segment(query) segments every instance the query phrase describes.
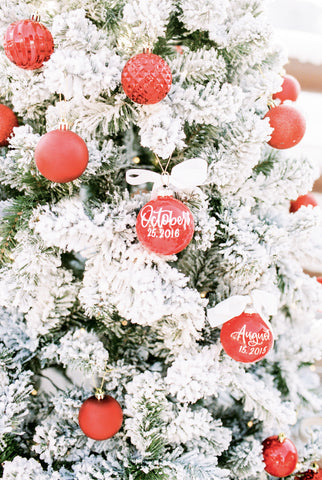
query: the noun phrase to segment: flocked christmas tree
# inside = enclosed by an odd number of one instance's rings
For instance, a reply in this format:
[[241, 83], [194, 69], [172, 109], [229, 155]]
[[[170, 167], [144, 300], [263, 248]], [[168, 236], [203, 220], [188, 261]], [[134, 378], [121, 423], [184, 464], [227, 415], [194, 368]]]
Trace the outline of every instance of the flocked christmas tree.
[[311, 367], [320, 356], [322, 285], [302, 271], [305, 260], [322, 257], [321, 243], [315, 241], [321, 228], [321, 208], [310, 204], [290, 213], [290, 201], [310, 191], [318, 172], [309, 159], [294, 158], [291, 147], [301, 140], [306, 124], [296, 105], [271, 97], [281, 89], [285, 57], [274, 43], [261, 0], [88, 0], [55, 2], [4, 0], [0, 7], [0, 30], [5, 39], [0, 52], [1, 118], [1, 195], [0, 346], [0, 462], [4, 480], [183, 479], [257, 479], [291, 474], [291, 478], [320, 478], [317, 464], [322, 445], [322, 436], [314, 421], [321, 407], [317, 376]]

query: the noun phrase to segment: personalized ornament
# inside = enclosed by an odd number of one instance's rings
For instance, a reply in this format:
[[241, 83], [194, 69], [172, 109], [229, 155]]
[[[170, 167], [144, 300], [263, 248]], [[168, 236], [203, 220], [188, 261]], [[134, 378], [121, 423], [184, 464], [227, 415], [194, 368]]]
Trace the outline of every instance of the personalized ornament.
[[121, 81], [125, 94], [133, 101], [140, 104], [155, 104], [162, 100], [168, 93], [171, 87], [172, 81], [172, 76], [170, 68], [166, 62], [159, 56], [147, 51], [134, 56], [126, 64], [122, 72]]
[[269, 437], [263, 441], [263, 454], [265, 466], [265, 470], [271, 475], [279, 478], [289, 476], [295, 469], [297, 464], [298, 458], [297, 450], [292, 441], [287, 438], [284, 434], [280, 434]]
[[54, 44], [52, 36], [48, 29], [38, 21], [37, 15], [35, 18], [22, 20], [16, 22], [9, 25], [5, 34], [4, 41], [4, 49], [9, 60], [19, 67], [28, 70], [32, 70], [40, 68], [44, 62], [48, 61], [54, 50]]
[[83, 139], [75, 133], [67, 129], [65, 124], [61, 124], [59, 129], [51, 131], [42, 136], [35, 150], [35, 162], [41, 174], [49, 180], [59, 183], [64, 183], [72, 181], [81, 176], [87, 166], [89, 156], [87, 147]]
[[289, 105], [282, 104], [272, 108], [265, 114], [264, 118], [269, 118], [270, 125], [273, 129], [270, 140], [268, 142], [269, 145], [277, 149], [285, 149], [290, 148], [298, 144], [304, 136], [306, 128], [306, 122], [304, 117], [301, 112], [294, 107]]
[[300, 85], [298, 81], [294, 76], [286, 74], [284, 77], [284, 79], [281, 87], [281, 91], [274, 93], [272, 97], [274, 101], [275, 100], [279, 100], [281, 104], [282, 103], [287, 100], [292, 101], [296, 101], [301, 91], [301, 89]]
[[120, 430], [123, 420], [123, 414], [121, 406], [113, 397], [99, 393], [86, 399], [80, 408], [78, 418], [79, 425], [85, 435], [95, 440], [105, 440], [112, 437]]
[[300, 209], [303, 205], [304, 206], [306, 207], [310, 205], [315, 208], [318, 204], [315, 198], [312, 194], [309, 193], [304, 195], [299, 196], [296, 200], [290, 202], [290, 213], [293, 213]]
[[9, 137], [13, 134], [13, 128], [18, 126], [18, 121], [16, 116], [14, 112], [8, 107], [6, 105], [0, 104], [0, 146], [7, 146]]

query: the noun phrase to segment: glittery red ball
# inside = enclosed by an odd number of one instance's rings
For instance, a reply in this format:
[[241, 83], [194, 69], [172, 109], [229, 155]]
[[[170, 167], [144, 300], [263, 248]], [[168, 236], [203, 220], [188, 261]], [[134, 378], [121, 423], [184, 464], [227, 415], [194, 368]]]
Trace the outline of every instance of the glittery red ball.
[[162, 100], [170, 90], [172, 82], [172, 76], [171, 71], [167, 63], [160, 56], [150, 53], [141, 53], [131, 58], [126, 64], [122, 72], [121, 82], [125, 93], [130, 99], [139, 104], [155, 104]]
[[49, 59], [54, 50], [54, 44], [52, 36], [49, 30], [42, 24], [34, 20], [21, 20], [9, 25], [5, 34], [4, 45], [5, 53], [10, 60], [19, 67], [30, 70], [38, 69], [44, 64], [42, 63]]
[[290, 202], [290, 212], [293, 213], [303, 206], [307, 206], [311, 205], [314, 207], [318, 205], [317, 201], [316, 200], [312, 194], [309, 193], [304, 195], [299, 196], [296, 200]]
[[182, 251], [190, 242], [194, 233], [194, 224], [193, 217], [188, 207], [178, 200], [170, 196], [161, 197], [160, 196], [146, 204], [140, 211], [137, 218], [136, 227], [137, 235], [140, 242], [151, 251], [165, 255], [171, 255]]
[[297, 474], [297, 475], [295, 478], [295, 480], [322, 480], [322, 470], [320, 469], [319, 469], [316, 471], [310, 469], [305, 472]]
[[296, 101], [300, 93], [301, 89], [300, 85], [298, 81], [294, 76], [290, 75], [285, 75], [284, 78], [282, 85], [282, 90], [273, 94], [273, 99], [279, 99], [282, 103], [287, 100], [294, 101]]
[[8, 139], [13, 132], [14, 127], [18, 126], [18, 121], [16, 116], [14, 112], [8, 107], [6, 105], [0, 104], [0, 146], [4, 146], [8, 145]]
[[285, 477], [291, 474], [295, 470], [298, 459], [297, 449], [296, 448], [292, 441], [286, 438], [279, 440], [279, 436], [275, 435], [264, 440], [263, 444], [263, 453], [265, 465], [265, 470], [271, 475], [278, 477]]
[[78, 419], [79, 425], [86, 436], [95, 440], [105, 440], [115, 435], [121, 428], [123, 420], [123, 413], [120, 405], [112, 396], [107, 395], [102, 399], [98, 399], [94, 396], [89, 397], [80, 407]]
[[263, 118], [269, 118], [270, 126], [274, 129], [271, 135], [271, 139], [267, 143], [277, 149], [285, 149], [290, 148], [298, 144], [304, 136], [306, 128], [306, 122], [304, 117], [301, 112], [294, 107], [289, 105], [282, 104], [269, 110]]
[[35, 150], [35, 162], [41, 174], [49, 180], [60, 183], [64, 183], [75, 180], [84, 172], [88, 163], [89, 156], [87, 147], [83, 139], [75, 133], [69, 130], [64, 130], [58, 129], [49, 132], [42, 136]]
[[256, 313], [243, 313], [224, 323], [221, 329], [220, 339], [225, 352], [233, 359], [243, 363], [250, 363], [255, 362], [263, 358], [269, 351], [272, 347], [274, 341], [272, 331], [259, 315]]

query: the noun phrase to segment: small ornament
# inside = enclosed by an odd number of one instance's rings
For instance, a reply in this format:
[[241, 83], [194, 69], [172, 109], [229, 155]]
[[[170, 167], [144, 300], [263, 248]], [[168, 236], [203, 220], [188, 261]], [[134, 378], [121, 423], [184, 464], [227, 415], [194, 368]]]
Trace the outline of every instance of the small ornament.
[[49, 180], [60, 183], [64, 183], [72, 181], [81, 176], [87, 166], [89, 156], [87, 147], [83, 139], [75, 133], [65, 128], [63, 123], [60, 128], [49, 132], [42, 136], [35, 150], [35, 158], [36, 164], [41, 174]]
[[176, 254], [184, 249], [190, 242], [194, 233], [194, 222], [192, 214], [187, 206], [180, 201], [170, 196], [159, 196], [154, 200], [149, 201], [140, 211], [137, 218], [136, 227], [137, 235], [140, 242], [148, 249], [159, 254], [168, 255]]
[[166, 62], [159, 56], [148, 51], [143, 53], [136, 55], [129, 60], [124, 67], [121, 78], [122, 85], [125, 93], [130, 99], [139, 104], [154, 104], [160, 102], [168, 93], [171, 87], [172, 81], [172, 76], [170, 68]]
[[298, 144], [304, 136], [306, 128], [306, 122], [304, 117], [301, 112], [294, 107], [289, 105], [281, 104], [281, 105], [271, 108], [263, 118], [269, 118], [270, 126], [274, 129], [268, 142], [269, 145], [277, 149], [285, 149], [290, 148]]
[[318, 204], [316, 200], [312, 194], [309, 193], [304, 195], [299, 196], [296, 200], [290, 202], [290, 212], [293, 213], [300, 209], [303, 206], [307, 206], [312, 205], [312, 207], [316, 207]]
[[220, 339], [225, 352], [232, 358], [237, 361], [245, 363], [250, 363], [255, 362], [263, 358], [273, 346], [273, 335], [271, 330], [258, 313], [243, 313], [224, 323], [221, 329]]
[[54, 45], [53, 38], [50, 32], [45, 26], [38, 22], [38, 17], [18, 21], [9, 25], [5, 34], [4, 43], [5, 52], [10, 61], [22, 69], [33, 70], [40, 68], [44, 62], [48, 61], [54, 50]]
[[0, 104], [0, 146], [7, 146], [9, 137], [13, 134], [13, 128], [18, 126], [18, 121], [16, 116], [14, 112], [8, 107], [6, 105]]
[[291, 474], [295, 470], [298, 459], [297, 449], [291, 440], [290, 440], [283, 434], [282, 434], [269, 437], [263, 441], [263, 453], [265, 465], [265, 470], [271, 475], [277, 477], [285, 477]]
[[321, 284], [322, 284], [322, 276], [318, 276], [317, 278], [316, 276], [316, 280]]
[[301, 91], [301, 87], [299, 82], [298, 81], [294, 76], [287, 74], [286, 74], [283, 81], [282, 86], [281, 85], [282, 90], [273, 94], [273, 100], [277, 100], [278, 99], [282, 103], [287, 100], [294, 101], [292, 102], [296, 101]]
[[86, 399], [80, 408], [78, 418], [79, 425], [85, 435], [95, 440], [105, 440], [115, 435], [121, 428], [123, 420], [123, 413], [120, 405], [112, 396], [101, 394], [97, 394]]
[[306, 472], [298, 473], [295, 478], [295, 480], [322, 480], [322, 471], [317, 464], [312, 465], [312, 469], [308, 469]]

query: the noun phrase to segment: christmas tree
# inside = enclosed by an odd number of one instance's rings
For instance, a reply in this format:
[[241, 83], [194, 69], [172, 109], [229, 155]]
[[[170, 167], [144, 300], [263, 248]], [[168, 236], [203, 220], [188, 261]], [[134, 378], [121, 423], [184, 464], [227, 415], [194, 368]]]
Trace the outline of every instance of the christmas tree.
[[[5, 40], [0, 52], [1, 118], [1, 142], [0, 399], [0, 469], [4, 480], [164, 480], [268, 479], [273, 477], [318, 478], [322, 433], [315, 419], [321, 409], [318, 378], [312, 367], [320, 357], [322, 285], [302, 270], [306, 261], [321, 258], [321, 210], [311, 204], [290, 212], [290, 203], [311, 190], [319, 169], [311, 160], [293, 155], [291, 147], [303, 137], [305, 124], [294, 103], [272, 103], [272, 94], [281, 91], [286, 59], [266, 18], [264, 4], [261, 0], [95, 0], [57, 2], [5, 0], [0, 5], [0, 27]], [[292, 460], [275, 457], [283, 448]], [[272, 112], [282, 112], [274, 125]]]

